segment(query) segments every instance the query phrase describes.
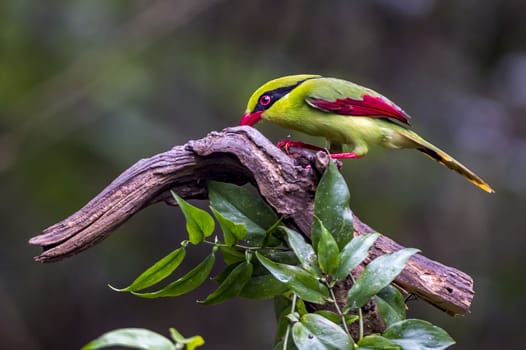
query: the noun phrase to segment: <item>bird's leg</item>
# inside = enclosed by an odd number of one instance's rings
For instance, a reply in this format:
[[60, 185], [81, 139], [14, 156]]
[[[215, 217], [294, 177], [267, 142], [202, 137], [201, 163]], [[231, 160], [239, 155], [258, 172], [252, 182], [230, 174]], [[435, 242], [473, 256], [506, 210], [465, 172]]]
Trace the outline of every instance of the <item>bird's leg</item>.
[[354, 152], [349, 152], [347, 153], [332, 153], [330, 154], [331, 158], [336, 159], [358, 159], [362, 157], [363, 157], [363, 155], [359, 155]]
[[336, 159], [357, 159], [362, 157], [366, 154], [368, 150], [367, 145], [363, 144], [358, 144], [354, 145], [353, 152], [348, 152], [344, 153], [343, 148], [341, 144], [337, 144], [330, 142], [329, 145], [330, 154], [331, 158]]

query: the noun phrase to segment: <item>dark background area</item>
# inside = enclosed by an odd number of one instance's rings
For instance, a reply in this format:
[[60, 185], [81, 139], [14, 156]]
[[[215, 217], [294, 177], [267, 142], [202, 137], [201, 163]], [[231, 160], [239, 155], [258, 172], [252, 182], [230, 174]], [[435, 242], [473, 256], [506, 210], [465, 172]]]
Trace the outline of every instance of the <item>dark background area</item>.
[[[173, 299], [145, 300], [111, 291], [106, 283], [123, 286], [154, 261], [178, 246], [186, 236], [180, 210], [159, 204], [142, 211], [104, 242], [77, 256], [45, 266], [31, 261], [39, 250], [26, 244], [29, 238], [80, 208], [121, 172], [137, 160], [238, 123], [250, 94], [263, 82], [284, 74], [315, 73], [352, 80], [386, 94], [413, 116], [414, 129], [476, 171], [494, 187], [497, 194], [489, 195], [415, 151], [372, 151], [365, 159], [345, 161], [345, 175], [351, 190], [351, 207], [365, 222], [403, 244], [422, 249], [426, 256], [461, 269], [474, 277], [476, 294], [470, 315], [452, 318], [420, 301], [410, 303], [409, 316], [427, 319], [448, 331], [458, 341], [457, 349], [518, 349], [524, 345], [525, 245], [524, 219], [526, 210], [526, 45], [525, 2], [496, 0], [480, 1], [390, 0], [362, 1], [255, 1], [231, 0], [130, 1], [114, 0], [37, 2], [21, 0], [0, 3], [0, 215], [2, 234], [0, 249], [0, 349], [75, 349], [106, 331], [123, 327], [146, 327], [167, 335], [170, 326], [186, 335], [203, 334], [209, 349], [270, 349], [274, 335], [272, 302], [239, 300], [208, 307], [193, 303], [215, 285], [211, 283], [188, 296]], [[291, 132], [263, 123], [257, 127], [275, 142]], [[192, 268], [208, 253], [208, 249], [192, 248], [182, 269]], [[294, 138], [323, 143], [293, 133]]]

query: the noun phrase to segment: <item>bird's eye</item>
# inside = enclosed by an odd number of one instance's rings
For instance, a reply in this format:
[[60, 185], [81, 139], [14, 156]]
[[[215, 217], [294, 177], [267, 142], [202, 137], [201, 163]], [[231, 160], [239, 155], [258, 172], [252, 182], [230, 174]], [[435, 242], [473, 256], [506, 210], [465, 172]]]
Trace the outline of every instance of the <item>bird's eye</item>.
[[260, 101], [260, 105], [265, 106], [269, 105], [271, 101], [271, 97], [268, 95], [263, 95], [262, 97], [261, 95]]

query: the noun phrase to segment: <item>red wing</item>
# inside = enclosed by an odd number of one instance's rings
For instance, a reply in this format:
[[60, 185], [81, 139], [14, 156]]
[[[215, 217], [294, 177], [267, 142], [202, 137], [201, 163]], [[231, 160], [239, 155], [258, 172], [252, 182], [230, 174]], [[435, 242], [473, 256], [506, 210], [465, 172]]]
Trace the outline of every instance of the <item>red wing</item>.
[[334, 101], [328, 101], [323, 99], [308, 97], [307, 102], [308, 104], [315, 108], [325, 111], [343, 115], [356, 116], [365, 116], [375, 118], [393, 118], [401, 122], [409, 125], [409, 115], [396, 105], [383, 97], [378, 97], [365, 94], [361, 100], [356, 100], [348, 97], [341, 99], [337, 99]]

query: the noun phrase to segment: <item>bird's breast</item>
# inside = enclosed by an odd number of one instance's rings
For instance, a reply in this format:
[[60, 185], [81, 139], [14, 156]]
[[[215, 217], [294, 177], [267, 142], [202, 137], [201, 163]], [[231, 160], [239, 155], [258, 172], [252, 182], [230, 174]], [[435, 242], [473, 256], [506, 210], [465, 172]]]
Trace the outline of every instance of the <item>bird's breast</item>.
[[378, 123], [380, 120], [367, 117], [346, 116], [309, 109], [302, 109], [291, 111], [282, 111], [278, 114], [274, 113], [269, 113], [265, 119], [286, 128], [298, 131], [314, 136], [319, 136], [338, 143], [347, 144], [352, 144], [364, 141], [370, 143], [381, 144], [383, 139], [390, 137], [382, 128]]

